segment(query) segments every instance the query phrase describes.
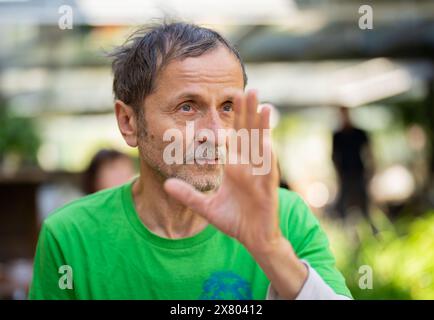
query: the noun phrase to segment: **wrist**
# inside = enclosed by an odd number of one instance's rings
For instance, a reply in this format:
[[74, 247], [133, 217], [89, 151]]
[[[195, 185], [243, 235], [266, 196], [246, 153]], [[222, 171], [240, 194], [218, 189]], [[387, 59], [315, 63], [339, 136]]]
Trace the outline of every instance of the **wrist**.
[[302, 262], [298, 258], [289, 240], [282, 236], [281, 237], [267, 243], [269, 245], [257, 246], [248, 250], [256, 262], [264, 269], [271, 269], [276, 267], [277, 263], [284, 261], [288, 268], [296, 271], [301, 269]]
[[282, 237], [271, 246], [263, 247], [255, 251], [250, 252], [255, 260], [267, 276], [273, 287], [283, 299], [294, 299], [300, 291], [308, 276], [308, 269], [304, 263], [298, 258], [290, 243], [286, 238]]
[[288, 241], [282, 234], [280, 228], [277, 228], [273, 235], [265, 237], [257, 236], [253, 237], [248, 241], [240, 241], [248, 251], [253, 255], [267, 255], [274, 252], [279, 250], [280, 248], [284, 247], [288, 244], [290, 245]]
[[292, 254], [294, 253], [292, 246], [289, 242], [284, 236], [280, 234], [272, 239], [262, 242], [258, 241], [253, 245], [246, 247], [251, 254], [255, 257], [260, 257], [264, 258], [273, 256], [278, 255], [283, 252]]

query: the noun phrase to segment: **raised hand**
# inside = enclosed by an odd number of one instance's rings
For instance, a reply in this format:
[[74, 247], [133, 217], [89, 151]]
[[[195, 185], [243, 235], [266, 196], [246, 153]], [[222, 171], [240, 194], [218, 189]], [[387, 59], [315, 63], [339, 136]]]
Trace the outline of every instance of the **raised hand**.
[[[205, 218], [212, 224], [226, 234], [237, 239], [249, 250], [260, 250], [265, 249], [281, 239], [277, 209], [278, 205], [277, 193], [278, 177], [276, 161], [272, 154], [269, 130], [270, 107], [265, 105], [258, 114], [258, 99], [255, 91], [250, 91], [246, 94], [239, 93], [235, 98], [233, 103], [234, 115], [234, 130], [244, 129], [249, 132], [249, 138], [254, 130], [259, 131], [259, 141], [250, 140], [250, 151], [247, 155], [242, 153], [241, 143], [238, 143], [237, 154], [238, 163], [230, 163], [225, 165], [223, 181], [218, 190], [211, 194], [203, 194], [187, 183], [178, 179], [168, 179], [165, 184], [165, 189], [169, 194], [180, 202]], [[252, 160], [253, 148], [262, 151], [264, 161], [271, 162], [261, 166], [270, 169], [264, 174], [254, 174], [259, 164]], [[241, 164], [240, 159], [246, 160], [246, 156], [249, 164]]]

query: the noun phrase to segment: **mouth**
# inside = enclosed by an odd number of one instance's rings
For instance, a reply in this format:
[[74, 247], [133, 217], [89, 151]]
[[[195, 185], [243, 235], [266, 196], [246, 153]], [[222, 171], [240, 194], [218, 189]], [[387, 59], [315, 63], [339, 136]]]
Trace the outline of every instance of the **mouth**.
[[220, 159], [219, 157], [214, 157], [216, 158], [196, 158], [195, 160], [195, 164], [201, 165], [208, 164], [218, 164]]

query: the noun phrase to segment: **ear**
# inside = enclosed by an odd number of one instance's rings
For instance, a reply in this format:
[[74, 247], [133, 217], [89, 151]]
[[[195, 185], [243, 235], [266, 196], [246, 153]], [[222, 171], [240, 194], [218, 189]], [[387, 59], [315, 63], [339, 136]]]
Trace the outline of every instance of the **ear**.
[[115, 100], [115, 112], [118, 125], [120, 131], [124, 139], [129, 146], [133, 147], [137, 147], [137, 121], [135, 113], [132, 107], [126, 104], [120, 100]]

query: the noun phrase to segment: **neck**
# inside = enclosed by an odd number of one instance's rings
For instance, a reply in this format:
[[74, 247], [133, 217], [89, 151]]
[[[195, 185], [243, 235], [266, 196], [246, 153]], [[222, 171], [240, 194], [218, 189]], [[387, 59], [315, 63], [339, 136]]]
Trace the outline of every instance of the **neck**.
[[167, 195], [163, 188], [165, 178], [146, 164], [142, 164], [140, 170], [140, 177], [133, 183], [132, 190], [133, 197], [136, 210], [141, 220], [150, 231], [162, 237], [174, 239], [181, 238], [190, 237], [196, 234], [205, 228], [208, 224], [206, 220], [200, 216]]

